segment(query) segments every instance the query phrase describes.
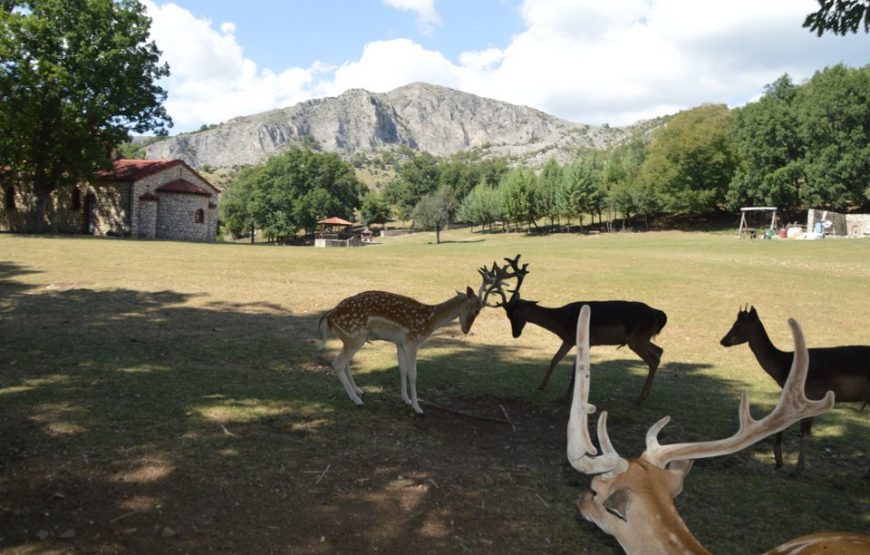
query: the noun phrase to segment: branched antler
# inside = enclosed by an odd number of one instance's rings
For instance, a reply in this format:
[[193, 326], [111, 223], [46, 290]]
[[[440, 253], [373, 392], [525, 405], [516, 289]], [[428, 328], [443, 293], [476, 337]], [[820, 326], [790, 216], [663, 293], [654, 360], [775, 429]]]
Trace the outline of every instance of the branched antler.
[[591, 378], [590, 369], [590, 354], [589, 324], [591, 316], [591, 308], [585, 304], [581, 309], [577, 325], [574, 397], [572, 403], [568, 426], [568, 437], [567, 456], [570, 463], [576, 470], [588, 474], [599, 474], [609, 472], [623, 472], [629, 465], [614, 449], [607, 432], [607, 411], [602, 412], [598, 422], [598, 435], [603, 454], [596, 456], [598, 452], [592, 441], [588, 429], [588, 415], [595, 413], [596, 407], [588, 403]]
[[494, 260], [491, 270], [484, 266], [478, 269], [478, 271], [484, 280], [478, 292], [478, 297], [480, 298], [483, 305], [495, 307], [503, 305], [499, 303], [493, 305], [487, 305], [487, 299], [491, 293], [495, 293], [501, 296], [504, 302], [506, 302], [503, 286], [504, 280], [508, 279], [506, 267], [499, 267]]
[[832, 408], [834, 403], [834, 394], [831, 390], [820, 400], [814, 401], [807, 398], [805, 392], [805, 384], [809, 363], [809, 355], [801, 328], [794, 319], [789, 319], [795, 346], [794, 355], [790, 371], [777, 404], [770, 414], [757, 421], [751, 416], [747, 392], [742, 392], [739, 410], [739, 429], [733, 436], [723, 439], [705, 442], [660, 445], [657, 438], [660, 431], [669, 421], [669, 417], [664, 417], [650, 428], [646, 437], [646, 449], [640, 457], [662, 468], [672, 461], [714, 457], [737, 452], [772, 434], [779, 432], [798, 420], [818, 415]]

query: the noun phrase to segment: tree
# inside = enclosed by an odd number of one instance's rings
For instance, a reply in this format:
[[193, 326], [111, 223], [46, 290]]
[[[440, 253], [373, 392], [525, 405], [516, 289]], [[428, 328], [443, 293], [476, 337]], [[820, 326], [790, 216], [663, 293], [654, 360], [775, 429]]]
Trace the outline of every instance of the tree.
[[440, 232], [452, 219], [455, 212], [455, 203], [452, 193], [448, 187], [442, 186], [436, 193], [425, 195], [418, 203], [413, 212], [415, 226], [425, 230], [435, 229], [436, 233], [436, 244], [440, 244]]
[[801, 189], [801, 199], [805, 206], [823, 207], [837, 210], [866, 201], [865, 191], [870, 184], [870, 65], [860, 68], [847, 68], [841, 64], [817, 72], [801, 90], [798, 112], [801, 138], [805, 146], [803, 166], [806, 176], [806, 183]]
[[666, 126], [656, 131], [651, 142], [639, 177], [654, 189], [665, 210], [672, 212], [699, 213], [715, 209], [724, 204], [726, 194], [735, 166], [735, 158], [729, 134], [731, 115], [726, 106], [710, 104], [684, 111], [674, 116]]
[[800, 134], [797, 105], [800, 91], [786, 74], [765, 88], [765, 93], [758, 101], [750, 103], [735, 111], [731, 132], [737, 163], [727, 194], [728, 205], [732, 210], [742, 206], [761, 205], [776, 206], [786, 210], [796, 210], [801, 204], [800, 185], [806, 181], [803, 161], [805, 146]]
[[552, 226], [555, 218], [559, 216], [559, 204], [558, 202], [559, 192], [563, 177], [563, 168], [551, 157], [545, 164], [538, 178], [537, 199], [537, 203], [540, 215], [546, 217], [550, 217], [550, 225]]
[[169, 74], [168, 65], [159, 63], [160, 52], [149, 38], [150, 22], [143, 5], [136, 0], [4, 0], [0, 14], [0, 158], [22, 182], [32, 188], [33, 197], [28, 216], [28, 231], [42, 231], [49, 196], [56, 189], [74, 185], [111, 165], [110, 153], [118, 145], [129, 140], [131, 132], [165, 134], [172, 123], [163, 106], [167, 92], [155, 83]]
[[870, 32], [870, 0], [818, 0], [820, 7], [818, 11], [808, 14], [802, 26], [808, 28], [820, 37], [827, 31], [842, 35], [849, 33], [857, 33], [863, 21], [864, 32]]
[[369, 226], [373, 223], [379, 223], [384, 224], [388, 219], [390, 214], [389, 207], [382, 194], [376, 191], [369, 191], [363, 199], [362, 205], [360, 209], [362, 220], [365, 225]]
[[247, 229], [241, 226], [252, 225], [261, 230], [269, 240], [284, 240], [294, 236], [300, 229], [310, 232], [318, 220], [328, 216], [336, 216], [351, 219], [355, 209], [360, 208], [360, 198], [366, 190], [356, 178], [352, 165], [342, 160], [335, 153], [322, 153], [292, 148], [281, 154], [270, 158], [262, 165], [240, 172], [228, 189], [230, 201], [221, 213], [224, 220], [235, 229]]
[[536, 177], [530, 168], [516, 168], [509, 171], [503, 179], [500, 188], [503, 200], [504, 212], [507, 219], [518, 224], [523, 223], [533, 224], [538, 215], [536, 203]]
[[572, 163], [565, 168], [559, 190], [558, 197], [559, 212], [569, 218], [569, 223], [572, 216], [577, 216], [580, 222], [581, 228], [583, 223], [583, 214], [592, 211], [599, 190], [598, 185], [600, 177], [596, 156], [587, 156]]
[[463, 200], [458, 211], [458, 217], [462, 221], [483, 226], [490, 225], [503, 218], [503, 209], [502, 196], [499, 190], [489, 185], [483, 177], [480, 182]]

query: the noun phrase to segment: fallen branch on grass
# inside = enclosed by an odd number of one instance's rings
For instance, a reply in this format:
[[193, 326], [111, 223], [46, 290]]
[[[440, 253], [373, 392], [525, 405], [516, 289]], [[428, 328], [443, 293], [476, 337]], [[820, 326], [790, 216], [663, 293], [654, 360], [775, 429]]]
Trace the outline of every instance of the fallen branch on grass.
[[462, 416], [475, 419], [499, 423], [513, 426], [513, 424], [508, 420], [480, 415], [470, 413], [452, 408], [429, 401], [427, 401], [420, 399], [419, 403], [441, 410]]

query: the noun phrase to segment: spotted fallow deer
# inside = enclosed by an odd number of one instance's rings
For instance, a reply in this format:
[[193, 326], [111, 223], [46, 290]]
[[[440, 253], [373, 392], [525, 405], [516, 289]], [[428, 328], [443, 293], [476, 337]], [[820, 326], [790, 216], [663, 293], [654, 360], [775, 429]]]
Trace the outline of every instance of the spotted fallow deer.
[[[596, 301], [576, 301], [558, 308], [540, 307], [537, 301], [529, 301], [520, 298], [519, 290], [528, 271], [528, 264], [519, 265], [519, 253], [514, 259], [504, 258], [507, 263], [502, 269], [505, 279], [516, 277], [516, 283], [509, 300], [500, 286], [494, 291], [501, 296], [502, 302], [495, 305], [503, 307], [511, 323], [512, 334], [514, 338], [520, 337], [526, 324], [533, 323], [557, 335], [562, 341], [549, 366], [539, 386], [540, 391], [545, 388], [555, 368], [574, 345], [577, 318], [582, 305], [590, 305], [594, 314], [590, 326], [590, 345], [626, 345], [648, 365], [648, 374], [637, 402], [641, 404], [650, 392], [653, 380], [660, 362], [663, 350], [651, 341], [667, 324], [667, 314], [642, 302], [618, 300]], [[566, 396], [570, 395], [573, 384], [573, 378]]]
[[418, 401], [416, 388], [417, 372], [416, 361], [418, 349], [435, 330], [459, 318], [461, 332], [467, 335], [480, 311], [486, 304], [487, 296], [501, 275], [501, 270], [494, 266], [491, 270], [479, 269], [484, 281], [476, 294], [469, 286], [464, 293], [460, 293], [437, 305], [427, 305], [409, 297], [382, 291], [367, 291], [346, 298], [320, 318], [319, 325], [321, 344], [325, 341], [327, 327], [341, 340], [343, 347], [332, 364], [339, 380], [351, 400], [358, 405], [363, 405], [363, 391], [356, 384], [350, 372], [350, 363], [353, 356], [366, 342], [376, 340], [390, 341], [396, 345], [401, 381], [401, 395], [404, 402], [412, 406], [416, 413], [423, 414]]
[[[834, 391], [838, 403], [853, 402], [870, 403], [870, 346], [852, 345], [848, 346], [813, 348], [808, 349], [810, 357], [806, 385], [806, 393], [809, 398], [818, 399], [827, 391]], [[720, 341], [721, 345], [728, 347], [748, 342], [750, 349], [764, 371], [782, 387], [788, 376], [792, 352], [778, 350], [770, 339], [754, 307], [740, 310], [732, 327]], [[794, 474], [802, 472], [805, 467], [807, 440], [811, 433], [813, 418], [809, 417], [801, 420], [801, 432], [799, 456]], [[783, 466], [782, 449], [783, 431], [776, 434], [774, 446], [775, 468]]]
[[[578, 472], [593, 476], [589, 490], [577, 501], [581, 515], [615, 538], [628, 555], [709, 554], [691, 532], [676, 510], [673, 500], [682, 490], [684, 481], [695, 459], [716, 457], [737, 452], [801, 419], [823, 413], [834, 405], [834, 392], [828, 392], [821, 400], [809, 400], [804, 392], [809, 357], [802, 331], [796, 321], [789, 320], [795, 342], [795, 350], [790, 373], [777, 404], [771, 413], [758, 421], [751, 417], [747, 394], [743, 393], [740, 403], [738, 432], [730, 437], [714, 441], [660, 445], [657, 435], [669, 421], [667, 415], [650, 428], [646, 435], [646, 449], [638, 460], [626, 460], [615, 451], [607, 432], [607, 412], [602, 412], [598, 422], [598, 436], [602, 451], [600, 455], [591, 440], [587, 419], [596, 409], [588, 401], [590, 383], [589, 332], [590, 309], [583, 306], [578, 320], [575, 388], [567, 431], [567, 459]], [[792, 540], [767, 552], [771, 555], [856, 555], [870, 553], [870, 536], [848, 532], [824, 532]]]

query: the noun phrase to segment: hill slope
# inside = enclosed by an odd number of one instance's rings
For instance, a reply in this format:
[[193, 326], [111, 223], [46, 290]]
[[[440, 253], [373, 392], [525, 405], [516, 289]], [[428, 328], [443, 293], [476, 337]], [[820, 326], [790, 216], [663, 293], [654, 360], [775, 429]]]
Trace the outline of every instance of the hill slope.
[[482, 156], [507, 156], [527, 165], [538, 165], [551, 156], [563, 162], [582, 148], [604, 148], [661, 124], [661, 119], [622, 128], [597, 127], [569, 122], [528, 107], [515, 105], [425, 83], [414, 83], [386, 93], [373, 93], [360, 89], [349, 90], [337, 97], [310, 100], [290, 107], [237, 118], [203, 131], [184, 134], [153, 143], [146, 147], [148, 159], [181, 158], [194, 167], [208, 166], [223, 167], [256, 163], [295, 145], [314, 147], [347, 156], [403, 146], [437, 155], [448, 155], [468, 149], [479, 149]]

